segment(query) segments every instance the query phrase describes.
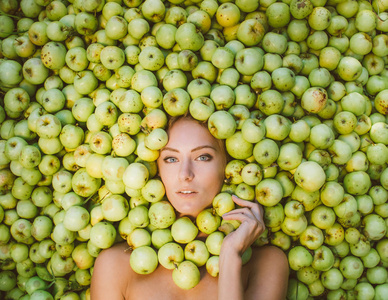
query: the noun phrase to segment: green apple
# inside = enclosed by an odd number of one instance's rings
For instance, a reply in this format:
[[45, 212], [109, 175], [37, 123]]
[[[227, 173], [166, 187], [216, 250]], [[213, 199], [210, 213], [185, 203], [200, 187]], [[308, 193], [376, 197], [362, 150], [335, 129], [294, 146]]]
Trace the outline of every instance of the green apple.
[[226, 111], [220, 110], [211, 114], [208, 120], [208, 127], [211, 134], [215, 137], [219, 139], [225, 139], [233, 135], [236, 130], [237, 125], [232, 115]]
[[186, 49], [194, 51], [194, 52], [200, 50], [204, 42], [204, 38], [201, 32], [198, 32], [195, 25], [192, 23], [185, 23], [178, 27], [178, 28], [175, 34], [175, 39], [181, 49], [184, 50]]
[[291, 269], [297, 271], [303, 268], [304, 267], [310, 266], [313, 261], [313, 257], [307, 249], [306, 249], [302, 246], [296, 246], [290, 250], [288, 254], [288, 258], [290, 266]]
[[221, 223], [221, 218], [212, 207], [207, 209], [205, 209], [199, 213], [196, 219], [196, 224], [199, 230], [204, 233], [209, 234], [217, 230]]
[[225, 143], [228, 154], [232, 156], [233, 158], [238, 159], [246, 159], [252, 156], [253, 152], [253, 144], [249, 142], [244, 139], [241, 131], [237, 131], [231, 136], [227, 138]]
[[184, 261], [178, 265], [178, 267], [173, 270], [172, 277], [175, 284], [179, 287], [185, 290], [187, 290], [191, 289], [197, 285], [199, 283], [200, 279], [200, 273], [197, 266], [194, 263], [186, 260]]
[[277, 204], [282, 199], [283, 195], [283, 189], [280, 183], [275, 179], [270, 178], [266, 178], [256, 185], [255, 191], [256, 195], [256, 200], [261, 204], [265, 206], [273, 206]]
[[193, 240], [186, 245], [184, 251], [185, 260], [191, 261], [192, 262], [198, 267], [205, 265], [210, 255], [206, 245], [204, 241], [198, 240]]
[[139, 274], [149, 274], [151, 273], [157, 268], [158, 264], [158, 256], [154, 249], [148, 246], [142, 246], [133, 250], [130, 257], [130, 265], [133, 270], [134, 271]]
[[193, 240], [194, 240], [198, 233], [198, 229], [192, 221], [187, 217], [183, 217], [175, 220], [171, 227], [171, 234], [174, 240], [178, 243], [186, 244]]
[[158, 260], [161, 265], [167, 269], [176, 269], [179, 265], [184, 259], [185, 258], [183, 249], [180, 245], [174, 242], [170, 242], [165, 244], [158, 250]]
[[174, 222], [176, 218], [174, 209], [171, 204], [167, 201], [159, 201], [154, 203], [150, 206], [148, 214], [150, 222], [150, 224], [156, 228], [160, 229], [164, 229], [170, 227]]
[[90, 242], [94, 245], [99, 248], [104, 249], [110, 248], [113, 244], [115, 240], [116, 236], [116, 230], [112, 224], [108, 222], [102, 221], [103, 222], [99, 222], [93, 226], [90, 232]]

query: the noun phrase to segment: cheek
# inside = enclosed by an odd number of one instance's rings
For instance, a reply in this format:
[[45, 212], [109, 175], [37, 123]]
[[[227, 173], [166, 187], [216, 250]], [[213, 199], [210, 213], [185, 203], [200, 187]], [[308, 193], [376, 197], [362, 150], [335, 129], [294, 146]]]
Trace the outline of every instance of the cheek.
[[171, 183], [171, 173], [169, 172], [160, 172], [160, 177], [163, 183], [166, 187], [166, 190], [169, 186], [170, 181]]
[[217, 168], [217, 176], [221, 182], [223, 182], [225, 178], [225, 174], [226, 162], [222, 161], [218, 163]]
[[209, 172], [205, 179], [204, 180], [209, 187], [210, 188], [213, 190], [220, 190], [223, 184], [224, 180], [224, 169], [217, 168], [214, 172]]
[[171, 182], [171, 172], [170, 172], [164, 167], [159, 167], [158, 165], [158, 174], [161, 180], [165, 187], [166, 193], [168, 194], [170, 190], [169, 182]]

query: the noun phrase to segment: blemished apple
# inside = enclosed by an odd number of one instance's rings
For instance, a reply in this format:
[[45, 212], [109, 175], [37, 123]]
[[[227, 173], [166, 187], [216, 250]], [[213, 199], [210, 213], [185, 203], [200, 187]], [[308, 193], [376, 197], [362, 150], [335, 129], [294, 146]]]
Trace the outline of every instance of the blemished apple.
[[234, 191], [235, 195], [239, 198], [244, 200], [253, 201], [255, 197], [255, 190], [253, 186], [251, 186], [244, 182], [240, 182], [242, 183], [239, 183]]
[[323, 185], [326, 179], [326, 175], [321, 166], [315, 162], [311, 161], [306, 162], [302, 162], [297, 168], [294, 175], [295, 177], [295, 182], [301, 187], [306, 190], [311, 192], [319, 190]]
[[128, 246], [131, 248], [129, 249], [135, 249], [144, 246], [151, 246], [151, 236], [150, 234], [146, 229], [142, 228], [135, 228], [126, 238]]
[[130, 223], [135, 227], [142, 228], [147, 227], [150, 221], [148, 214], [149, 214], [149, 211], [147, 207], [143, 205], [140, 205], [135, 207], [129, 211], [128, 216]]
[[277, 180], [270, 178], [265, 178], [267, 179], [263, 179], [256, 187], [255, 190], [256, 196], [256, 200], [261, 204], [265, 206], [273, 206], [275, 205], [282, 199], [283, 195], [283, 189], [281, 185]]
[[191, 261], [192, 262], [198, 267], [200, 267], [206, 264], [206, 263], [209, 258], [210, 254], [205, 243], [206, 242], [204, 242], [200, 240], [196, 240], [189, 242], [185, 247], [184, 252], [185, 256], [185, 260]]
[[314, 251], [314, 258], [312, 264], [312, 265], [316, 270], [321, 271], [326, 271], [330, 269], [334, 264], [335, 259], [332, 251], [326, 246], [322, 245]]
[[285, 217], [285, 213], [283, 207], [279, 202], [277, 205], [273, 206], [264, 207], [264, 216], [263, 216], [265, 223], [266, 226], [271, 228], [275, 228], [279, 227], [282, 223]]
[[213, 200], [213, 207], [216, 211], [219, 216], [222, 216], [223, 214], [228, 212], [234, 209], [235, 207], [234, 201], [232, 200], [232, 196], [228, 193], [224, 193], [219, 193]]
[[355, 279], [359, 278], [362, 274], [364, 270], [364, 268], [361, 259], [353, 256], [347, 256], [341, 260], [339, 268], [345, 278]]
[[151, 225], [154, 226], [159, 229], [164, 229], [170, 227], [174, 222], [176, 218], [176, 215], [174, 209], [170, 203], [171, 202], [165, 201], [159, 201], [152, 204], [149, 209], [148, 214], [150, 222]]
[[181, 246], [178, 244], [174, 242], [169, 242], [160, 247], [158, 251], [158, 260], [161, 265], [167, 269], [174, 269], [183, 261], [185, 257], [184, 252]]
[[290, 268], [296, 271], [299, 270], [304, 267], [310, 266], [313, 260], [313, 257], [304, 247], [300, 246], [296, 246], [289, 251], [288, 257], [290, 265]]
[[221, 223], [221, 218], [212, 207], [208, 209], [205, 209], [199, 213], [196, 219], [196, 224], [199, 230], [204, 233], [209, 234], [217, 230]]
[[220, 110], [215, 112], [210, 115], [208, 122], [208, 126], [210, 133], [214, 136], [219, 139], [225, 139], [233, 135], [236, 130], [237, 125], [234, 119], [231, 114], [225, 111]]

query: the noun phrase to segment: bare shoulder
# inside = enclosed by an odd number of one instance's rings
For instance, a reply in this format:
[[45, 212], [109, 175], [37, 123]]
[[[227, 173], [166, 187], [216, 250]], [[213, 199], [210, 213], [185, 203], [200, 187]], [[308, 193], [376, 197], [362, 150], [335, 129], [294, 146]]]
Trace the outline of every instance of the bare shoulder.
[[130, 271], [129, 259], [130, 255], [129, 251], [126, 251], [128, 247], [126, 243], [119, 243], [108, 249], [102, 251], [97, 258], [94, 266], [91, 287], [91, 294], [94, 299], [104, 299], [103, 297], [105, 293], [109, 293], [110, 299], [123, 299], [125, 294], [127, 285], [130, 275]]
[[279, 248], [275, 246], [268, 245], [266, 246], [259, 247], [255, 247], [253, 248], [252, 257], [253, 261], [259, 261], [263, 260], [272, 265], [275, 264], [279, 266], [286, 266], [288, 270], [288, 262], [286, 254]]
[[102, 251], [97, 258], [97, 260], [106, 261], [104, 260], [116, 261], [125, 259], [129, 259], [130, 251], [127, 251], [128, 247], [127, 243], [123, 242], [122, 243], [118, 243], [111, 247]]
[[247, 299], [254, 299], [258, 297], [265, 299], [285, 299], [289, 274], [289, 267], [286, 254], [279, 248], [275, 246], [264, 246], [260, 247], [254, 247], [251, 258], [247, 265], [249, 277], [247, 291]]
[[103, 250], [98, 256], [95, 264], [94, 271], [99, 271], [109, 267], [109, 269], [115, 269], [116, 272], [122, 272], [127, 270], [129, 266], [130, 251], [126, 251], [128, 247], [126, 243], [119, 243], [110, 248]]

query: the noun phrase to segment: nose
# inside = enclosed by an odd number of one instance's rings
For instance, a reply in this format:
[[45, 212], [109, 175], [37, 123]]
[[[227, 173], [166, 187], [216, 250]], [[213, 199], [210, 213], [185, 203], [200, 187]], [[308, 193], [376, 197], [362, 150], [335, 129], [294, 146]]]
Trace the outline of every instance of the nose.
[[192, 181], [195, 175], [193, 169], [193, 167], [190, 160], [183, 160], [181, 164], [181, 166], [179, 170], [179, 179], [182, 181]]

